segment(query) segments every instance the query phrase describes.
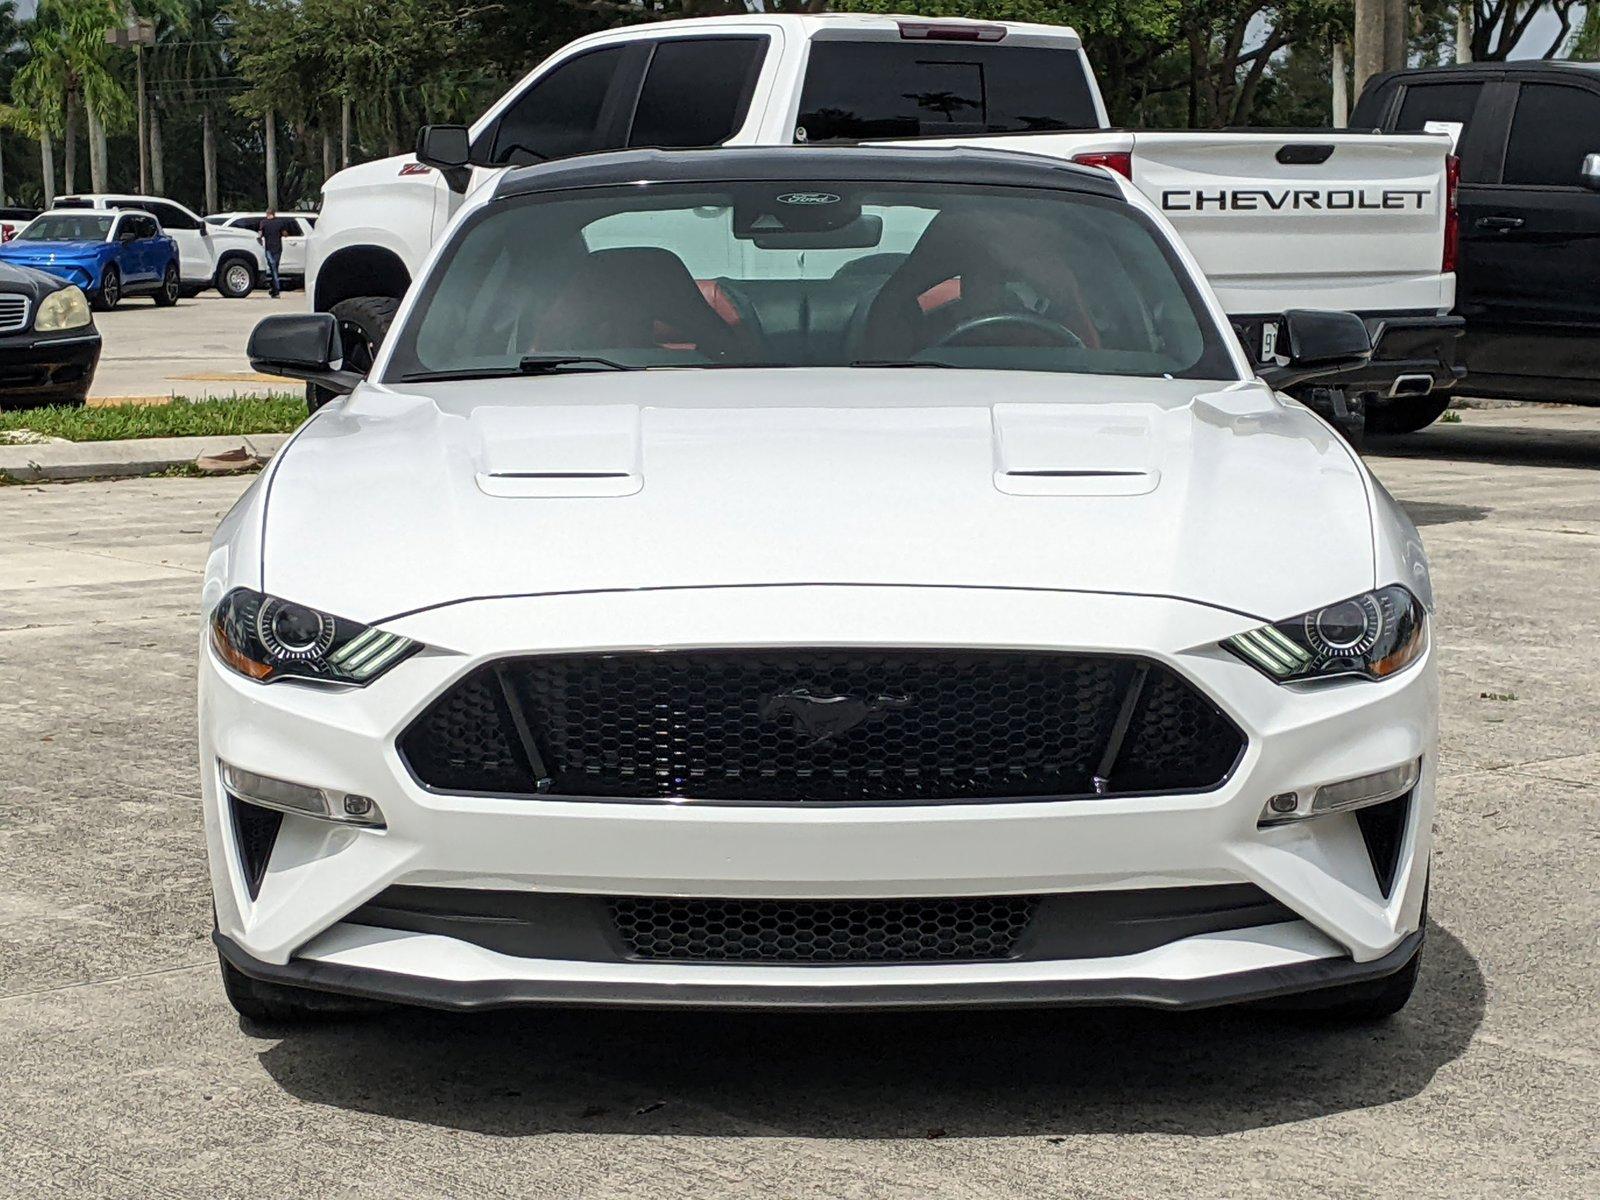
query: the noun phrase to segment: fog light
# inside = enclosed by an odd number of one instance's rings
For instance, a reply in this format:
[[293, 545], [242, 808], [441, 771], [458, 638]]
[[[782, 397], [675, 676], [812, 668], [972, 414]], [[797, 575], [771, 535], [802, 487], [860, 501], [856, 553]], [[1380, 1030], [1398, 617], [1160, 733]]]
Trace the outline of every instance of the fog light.
[[1268, 809], [1273, 813], [1282, 815], [1294, 813], [1299, 805], [1299, 798], [1296, 792], [1287, 792], [1272, 796], [1267, 803]]
[[371, 798], [358, 795], [345, 795], [343, 802], [343, 809], [346, 815], [354, 817], [366, 818], [374, 811], [375, 803]]
[[1393, 800], [1412, 790], [1420, 778], [1421, 758], [1387, 770], [1319, 786], [1311, 795], [1309, 802], [1303, 801], [1298, 793], [1288, 792], [1274, 795], [1266, 803], [1257, 825], [1264, 827], [1336, 813], [1352, 811]]
[[385, 823], [380, 809], [370, 797], [332, 791], [243, 770], [225, 762], [219, 762], [224, 789], [239, 799], [260, 807], [332, 821], [381, 828]]

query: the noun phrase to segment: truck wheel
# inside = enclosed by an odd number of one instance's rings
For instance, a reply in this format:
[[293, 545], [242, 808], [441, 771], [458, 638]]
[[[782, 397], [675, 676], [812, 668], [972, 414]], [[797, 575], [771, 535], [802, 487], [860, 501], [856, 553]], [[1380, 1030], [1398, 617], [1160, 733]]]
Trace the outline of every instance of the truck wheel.
[[180, 283], [178, 270], [176, 264], [169, 263], [164, 274], [162, 286], [152, 295], [156, 306], [167, 307], [175, 305], [178, 301], [180, 293]]
[[216, 288], [222, 296], [235, 299], [243, 298], [249, 295], [254, 288], [256, 279], [256, 270], [253, 261], [245, 257], [235, 256], [224, 260], [219, 267], [215, 281]]
[[1450, 395], [1434, 393], [1426, 396], [1399, 397], [1368, 405], [1365, 417], [1365, 429], [1368, 434], [1379, 435], [1405, 434], [1419, 431], [1436, 421], [1450, 405]]
[[[397, 298], [378, 296], [361, 296], [340, 301], [329, 310], [336, 319], [343, 344], [345, 369], [364, 374], [368, 372], [397, 312], [400, 302]], [[307, 387], [308, 410], [313, 412], [335, 397], [334, 393], [310, 383]]]
[[92, 307], [101, 311], [110, 311], [116, 308], [121, 298], [121, 287], [120, 272], [115, 265], [108, 264], [103, 271], [101, 285], [92, 298]]

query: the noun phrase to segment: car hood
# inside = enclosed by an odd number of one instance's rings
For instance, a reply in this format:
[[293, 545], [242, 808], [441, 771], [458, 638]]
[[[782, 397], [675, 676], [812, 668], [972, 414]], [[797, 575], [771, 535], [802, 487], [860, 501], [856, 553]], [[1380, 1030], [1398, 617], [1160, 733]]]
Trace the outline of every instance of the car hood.
[[1321, 421], [1260, 385], [977, 371], [792, 369], [594, 373], [389, 390], [369, 385], [311, 420], [279, 458], [268, 486], [263, 537], [264, 590], [366, 622], [467, 598], [616, 589], [818, 583], [1065, 589], [1181, 597], [1263, 618], [1283, 618], [1373, 586], [1374, 550], [1366, 478], [1354, 455]]
[[47, 241], [9, 242], [0, 249], [0, 254], [10, 261], [29, 261], [39, 259], [48, 259], [53, 256], [58, 259], [73, 258], [77, 259], [92, 258], [107, 248], [108, 244], [99, 242], [59, 241]]

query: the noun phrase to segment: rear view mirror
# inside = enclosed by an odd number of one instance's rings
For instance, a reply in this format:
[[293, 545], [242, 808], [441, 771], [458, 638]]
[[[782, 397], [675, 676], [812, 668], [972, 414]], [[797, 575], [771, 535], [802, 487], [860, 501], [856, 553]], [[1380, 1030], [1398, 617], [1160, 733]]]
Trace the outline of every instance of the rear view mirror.
[[363, 379], [360, 373], [344, 369], [342, 341], [336, 320], [330, 313], [272, 315], [257, 323], [249, 338], [247, 353], [252, 368], [262, 373], [312, 382], [338, 394], [349, 394]]
[[1592, 153], [1585, 156], [1580, 169], [1580, 181], [1583, 186], [1591, 190], [1600, 191], [1600, 153]]
[[1350, 312], [1315, 310], [1290, 310], [1283, 313], [1278, 349], [1288, 357], [1286, 363], [1260, 369], [1259, 376], [1278, 389], [1306, 380], [1362, 366], [1370, 359], [1373, 347], [1366, 325], [1361, 318]]
[[443, 171], [456, 170], [470, 165], [470, 133], [465, 125], [430, 125], [420, 128], [416, 139], [415, 154], [419, 162]]

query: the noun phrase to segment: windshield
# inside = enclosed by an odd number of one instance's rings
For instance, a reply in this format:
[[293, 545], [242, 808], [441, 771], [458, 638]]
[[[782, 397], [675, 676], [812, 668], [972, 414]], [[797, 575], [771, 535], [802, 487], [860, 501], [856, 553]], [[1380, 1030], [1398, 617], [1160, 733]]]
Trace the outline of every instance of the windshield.
[[395, 340], [386, 378], [391, 382], [454, 375], [514, 374], [519, 371], [714, 366], [795, 367], [894, 365], [1232, 379], [1239, 375], [1186, 270], [1147, 218], [1122, 201], [1072, 192], [976, 186], [807, 181], [591, 189], [489, 204], [457, 231]]
[[114, 214], [94, 215], [83, 213], [52, 213], [39, 216], [17, 235], [17, 241], [103, 241], [109, 233], [115, 218]]

